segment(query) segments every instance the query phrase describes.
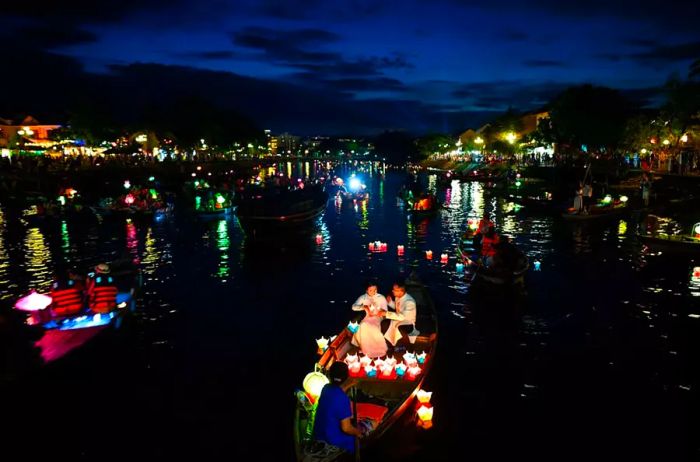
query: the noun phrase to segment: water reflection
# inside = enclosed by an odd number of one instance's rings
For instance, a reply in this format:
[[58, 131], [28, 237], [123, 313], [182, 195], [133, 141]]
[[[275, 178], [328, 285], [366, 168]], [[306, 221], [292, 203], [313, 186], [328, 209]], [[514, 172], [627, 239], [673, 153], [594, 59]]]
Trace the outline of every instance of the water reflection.
[[127, 251], [130, 255], [133, 262], [137, 264], [140, 262], [138, 245], [139, 245], [137, 229], [135, 225], [129, 217], [126, 221], [126, 241]]
[[218, 224], [216, 235], [216, 242], [217, 248], [220, 252], [217, 270], [217, 276], [222, 282], [226, 282], [230, 275], [230, 264], [229, 262], [230, 258], [229, 254], [230, 242], [228, 226], [228, 221], [225, 219], [221, 219]]
[[0, 208], [0, 300], [10, 298], [11, 294], [9, 290], [5, 290], [10, 288], [12, 284], [9, 278], [10, 261], [8, 253], [5, 246], [5, 216], [4, 211]]
[[52, 276], [51, 268], [53, 264], [50, 251], [43, 234], [38, 228], [28, 228], [24, 243], [26, 259], [26, 270], [29, 275], [29, 286], [40, 292], [46, 292], [49, 290]]

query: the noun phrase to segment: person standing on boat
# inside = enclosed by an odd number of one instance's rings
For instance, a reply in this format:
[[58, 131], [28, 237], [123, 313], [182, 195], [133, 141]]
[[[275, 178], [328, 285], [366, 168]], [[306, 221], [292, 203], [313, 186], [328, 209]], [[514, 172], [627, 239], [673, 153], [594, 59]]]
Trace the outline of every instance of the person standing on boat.
[[372, 358], [385, 356], [387, 351], [387, 346], [381, 331], [381, 322], [387, 311], [387, 302], [384, 296], [378, 293], [377, 283], [371, 280], [367, 285], [366, 293], [361, 295], [352, 306], [352, 311], [365, 311], [366, 313], [357, 331], [353, 336], [352, 340], [352, 344], [359, 347], [363, 354]]
[[646, 173], [644, 173], [640, 185], [642, 195], [642, 199], [645, 207], [648, 207], [649, 203], [650, 192], [651, 186], [651, 182], [648, 177]]
[[342, 388], [342, 384], [348, 379], [348, 365], [341, 361], [335, 361], [329, 369], [330, 382], [324, 386], [319, 397], [315, 417], [313, 433], [313, 438], [338, 447], [351, 454], [355, 452], [355, 437], [362, 438], [363, 433], [353, 425], [352, 420], [353, 413], [350, 399]]
[[583, 201], [584, 213], [588, 214], [592, 203], [593, 190], [592, 189], [592, 184], [586, 183], [583, 187], [582, 191]]
[[415, 330], [415, 326], [417, 310], [415, 299], [407, 293], [405, 283], [401, 282], [397, 282], [393, 284], [392, 292], [394, 297], [393, 301], [391, 296], [387, 296], [386, 300], [389, 307], [395, 310], [395, 314], [384, 336], [385, 339], [395, 347], [400, 340], [403, 347], [407, 347], [409, 343], [408, 335]]
[[576, 189], [573, 207], [574, 211], [574, 213], [578, 213], [578, 214], [582, 213], [583, 209], [583, 183], [579, 182], [578, 188]]

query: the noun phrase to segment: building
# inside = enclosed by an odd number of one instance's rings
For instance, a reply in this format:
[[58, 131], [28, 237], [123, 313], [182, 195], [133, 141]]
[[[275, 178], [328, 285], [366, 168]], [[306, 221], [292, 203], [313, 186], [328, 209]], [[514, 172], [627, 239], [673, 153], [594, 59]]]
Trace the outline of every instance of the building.
[[36, 150], [44, 150], [57, 144], [50, 139], [50, 132], [57, 129], [61, 128], [61, 125], [52, 125], [42, 124], [31, 116], [27, 116], [19, 123], [15, 123], [11, 120], [3, 119], [0, 118], [0, 148], [8, 148], [16, 146], [20, 149], [25, 149], [29, 151]]

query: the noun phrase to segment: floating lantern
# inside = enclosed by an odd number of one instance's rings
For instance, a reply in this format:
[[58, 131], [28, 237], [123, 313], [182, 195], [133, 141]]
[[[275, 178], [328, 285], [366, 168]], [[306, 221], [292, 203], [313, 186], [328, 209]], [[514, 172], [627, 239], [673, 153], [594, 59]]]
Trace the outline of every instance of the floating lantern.
[[602, 200], [602, 203], [607, 204], [608, 204], [612, 201], [612, 197], [610, 195], [606, 195]]
[[363, 370], [362, 366], [359, 361], [357, 361], [352, 363], [348, 364], [349, 374], [352, 377], [360, 377], [362, 374]]
[[375, 243], [371, 242], [370, 242], [368, 246], [369, 250], [371, 251], [375, 251]]
[[65, 206], [66, 202], [66, 201], [65, 197], [61, 195], [61, 196], [58, 197], [58, 202], [63, 206]]
[[375, 367], [371, 365], [368, 365], [364, 367], [365, 375], [370, 378], [375, 377], [376, 377], [377, 373], [376, 369]]
[[469, 219], [468, 222], [468, 226], [470, 230], [475, 231], [478, 227], [478, 223], [476, 219]]
[[416, 355], [417, 362], [422, 365], [425, 361], [426, 357], [427, 356], [425, 352], [421, 352], [423, 353]]
[[399, 363], [395, 366], [395, 370], [398, 377], [400, 377], [404, 376], [405, 373], [407, 368], [404, 363]]
[[225, 199], [221, 194], [217, 193], [216, 196], [216, 202], [219, 204], [223, 204], [225, 201]]
[[28, 312], [44, 310], [46, 308], [52, 303], [52, 297], [32, 291], [26, 296], [19, 299], [15, 304], [15, 308], [22, 311], [28, 311]]
[[442, 254], [441, 255], [441, 263], [442, 263], [446, 264], [448, 261], [448, 254], [444, 253]]
[[432, 260], [433, 256], [433, 252], [431, 250], [427, 250], [426, 253], [426, 257], [428, 260]]
[[405, 249], [403, 245], [398, 245], [397, 248], [397, 254], [400, 256], [404, 255], [404, 253]]
[[125, 180], [123, 184], [123, 186], [125, 189], [129, 189], [131, 188], [131, 184], [129, 180]]
[[696, 223], [693, 227], [693, 230], [696, 236], [696, 237], [700, 236], [700, 223]]
[[155, 181], [155, 177], [153, 176], [151, 176], [147, 179], [151, 182]]
[[420, 420], [420, 421], [427, 422], [432, 420], [433, 416], [433, 411], [434, 407], [430, 406], [421, 405], [417, 411], [417, 414]]
[[311, 372], [304, 377], [303, 383], [303, 387], [307, 394], [315, 401], [319, 397], [324, 386], [329, 383], [328, 378], [323, 374], [319, 372]]
[[319, 338], [321, 339], [316, 339], [316, 342], [320, 351], [324, 351], [327, 349], [329, 341], [330, 340], [324, 337]]
[[432, 396], [432, 392], [429, 392], [422, 389], [419, 389], [416, 396], [419, 402], [419, 403], [426, 404], [430, 402]]
[[321, 244], [323, 243], [323, 236], [321, 234], [317, 234], [316, 237], [316, 243], [320, 245]]
[[346, 354], [345, 362], [348, 364], [359, 363], [359, 359], [357, 354], [351, 355], [352, 354], [348, 354], [347, 356]]
[[384, 366], [385, 362], [380, 358], [376, 358], [374, 361], [374, 366], [379, 370]]
[[534, 270], [536, 271], [540, 271], [541, 263], [541, 262], [536, 260], [533, 264], [534, 266]]
[[193, 177], [196, 177], [196, 173], [192, 172], [194, 173], [191, 173], [192, 178]]
[[517, 173], [516, 176], [517, 179], [520, 179], [521, 178], [521, 174], [519, 173]]
[[359, 327], [359, 323], [352, 321], [350, 322], [349, 322], [347, 327], [350, 332], [354, 334], [358, 331]]
[[696, 279], [700, 279], [700, 267], [694, 267], [693, 270], [693, 278]]
[[372, 362], [371, 358], [370, 358], [367, 356], [362, 356], [359, 361], [363, 367], [365, 367], [371, 364]]
[[388, 247], [387, 243], [381, 243], [381, 250], [382, 252], [386, 252], [388, 249]]
[[457, 273], [462, 273], [464, 270], [464, 264], [462, 263], [457, 263], [456, 265], [456, 269]]
[[411, 380], [415, 380], [417, 376], [421, 374], [422, 371], [421, 368], [416, 365], [417, 366], [410, 367], [407, 369], [406, 374], [408, 379]]
[[519, 188], [521, 185], [522, 184], [521, 181], [520, 182], [519, 180], [515, 182], [515, 186]]
[[628, 197], [623, 195], [623, 196], [620, 197], [620, 201], [623, 203], [626, 203], [628, 201]]
[[135, 199], [133, 195], [128, 193], [124, 199], [125, 204], [127, 205], [131, 205], [134, 203]]

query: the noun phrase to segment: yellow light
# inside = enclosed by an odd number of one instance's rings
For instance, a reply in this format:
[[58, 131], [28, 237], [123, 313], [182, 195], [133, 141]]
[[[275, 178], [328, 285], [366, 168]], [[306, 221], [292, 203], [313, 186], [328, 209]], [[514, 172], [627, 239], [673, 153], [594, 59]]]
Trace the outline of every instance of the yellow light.
[[417, 398], [419, 402], [424, 404], [430, 402], [432, 394], [432, 392], [428, 392], [422, 389], [419, 389], [417, 393]]
[[304, 377], [303, 383], [303, 387], [306, 392], [315, 400], [319, 397], [324, 386], [329, 383], [328, 378], [323, 374], [319, 372], [311, 372]]
[[476, 137], [478, 138], [475, 138], [474, 143], [477, 144], [481, 144], [485, 141], [480, 137]]
[[681, 136], [680, 140], [685, 143], [686, 142], [688, 141], [688, 137], [687, 134], [685, 134]]
[[507, 132], [504, 136], [507, 141], [511, 144], [512, 144], [516, 141], [517, 137], [515, 133], [511, 132]]
[[640, 152], [643, 154], [646, 154], [647, 153], [647, 149], [643, 148], [642, 148]]
[[623, 195], [623, 196], [620, 197], [620, 201], [624, 203], [626, 203], [628, 201], [628, 197]]
[[427, 421], [431, 421], [433, 417], [433, 408], [431, 407], [421, 406], [417, 411], [418, 416], [421, 421], [425, 422]]
[[329, 339], [328, 339], [324, 337], [319, 338], [321, 339], [316, 339], [316, 344], [317, 342], [318, 348], [322, 351], [323, 351], [328, 347]]
[[670, 141], [666, 139], [666, 140], [663, 141], [663, 144], [667, 146], [670, 144]]

